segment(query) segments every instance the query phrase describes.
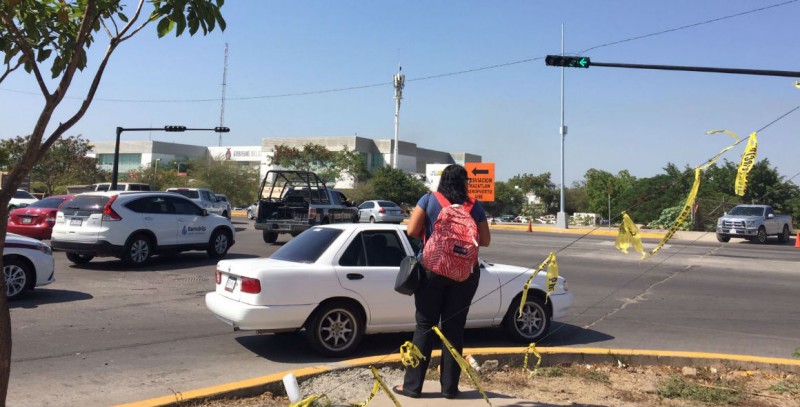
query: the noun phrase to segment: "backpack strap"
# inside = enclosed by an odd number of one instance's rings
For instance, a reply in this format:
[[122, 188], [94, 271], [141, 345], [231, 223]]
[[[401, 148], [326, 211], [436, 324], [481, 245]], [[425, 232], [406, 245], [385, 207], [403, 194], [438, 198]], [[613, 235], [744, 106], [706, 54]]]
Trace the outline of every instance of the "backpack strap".
[[451, 204], [444, 195], [437, 191], [434, 191], [432, 194], [434, 195], [439, 203], [443, 209], [451, 205]]

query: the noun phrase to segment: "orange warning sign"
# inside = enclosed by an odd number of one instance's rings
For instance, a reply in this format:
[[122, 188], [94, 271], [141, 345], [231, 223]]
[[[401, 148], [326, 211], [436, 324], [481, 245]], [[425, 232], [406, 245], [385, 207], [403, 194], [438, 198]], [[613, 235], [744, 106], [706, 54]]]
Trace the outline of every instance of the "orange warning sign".
[[467, 171], [470, 182], [468, 190], [469, 195], [482, 202], [494, 202], [495, 184], [495, 163], [489, 163], [480, 162], [476, 163], [465, 163], [465, 168]]

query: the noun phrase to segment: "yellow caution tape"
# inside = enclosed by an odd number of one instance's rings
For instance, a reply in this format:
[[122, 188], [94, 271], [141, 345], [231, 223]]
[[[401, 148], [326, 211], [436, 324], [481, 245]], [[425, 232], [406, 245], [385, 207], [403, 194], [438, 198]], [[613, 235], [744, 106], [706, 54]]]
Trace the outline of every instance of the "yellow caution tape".
[[541, 356], [535, 347], [535, 343], [531, 343], [527, 349], [525, 353], [524, 358], [523, 370], [528, 371], [528, 359], [529, 353], [533, 353], [538, 359], [536, 364], [532, 370], [537, 370], [540, 365], [542, 361], [542, 357]]
[[670, 240], [679, 227], [684, 223], [689, 216], [700, 185], [700, 176], [702, 171], [715, 163], [720, 156], [737, 145], [741, 142], [740, 138], [735, 134], [727, 130], [711, 130], [706, 134], [724, 133], [729, 135], [735, 139], [735, 143], [725, 148], [703, 165], [695, 167], [695, 180], [685, 203], [680, 213], [658, 245], [650, 252], [643, 255], [642, 260], [646, 259], [652, 256], [663, 247], [666, 242]]
[[644, 250], [638, 228], [627, 213], [623, 210], [622, 214], [623, 218], [620, 226], [618, 235], [615, 242], [615, 247], [622, 252], [627, 254], [628, 247], [631, 247], [637, 252], [644, 256]]
[[800, 88], [800, 82], [796, 81], [794, 85], [795, 87]]
[[383, 390], [389, 397], [393, 402], [396, 407], [401, 407], [400, 404], [383, 380], [375, 367], [369, 366], [375, 378], [374, 384], [370, 394], [366, 401], [358, 403], [352, 403], [353, 406], [360, 407], [366, 407], [377, 394], [379, 390]]
[[755, 162], [757, 154], [757, 133], [754, 132], [749, 136], [747, 145], [740, 161], [735, 182], [735, 193], [740, 196], [744, 196], [747, 184], [747, 177]]
[[403, 345], [400, 346], [400, 350], [401, 361], [404, 366], [409, 366], [413, 368], [417, 367], [419, 365], [420, 359], [425, 359], [425, 356], [422, 355], [420, 349], [410, 341], [406, 341]]
[[555, 290], [558, 279], [559, 272], [556, 258], [554, 252], [552, 255], [552, 260], [548, 266], [546, 275], [547, 281], [546, 293], [545, 304], [549, 298], [551, 292]]
[[551, 252], [549, 256], [538, 266], [534, 272], [529, 278], [524, 285], [520, 305], [519, 316], [521, 317], [523, 312], [524, 304], [526, 303], [528, 291], [530, 285], [532, 281], [539, 272], [555, 258], [555, 253]]
[[432, 329], [440, 338], [447, 349], [459, 365], [467, 374], [487, 403], [491, 406], [491, 404], [486, 394], [480, 385], [477, 373], [462, 356], [455, 349], [439, 329], [436, 325]]
[[[306, 398], [290, 405], [289, 407], [309, 407], [313, 404], [312, 403], [319, 399], [328, 399], [328, 397], [324, 394], [320, 395], [313, 395]], [[330, 399], [329, 401], [328, 405], [329, 403], [330, 405]]]

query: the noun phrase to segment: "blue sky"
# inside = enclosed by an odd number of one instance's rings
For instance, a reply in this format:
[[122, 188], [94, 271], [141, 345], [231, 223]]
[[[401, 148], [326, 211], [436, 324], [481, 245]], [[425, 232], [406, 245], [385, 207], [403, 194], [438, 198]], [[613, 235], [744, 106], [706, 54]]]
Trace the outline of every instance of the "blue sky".
[[[96, 141], [113, 140], [116, 127], [158, 127], [171, 124], [210, 128], [219, 125], [225, 43], [229, 48], [224, 124], [232, 130], [223, 136], [222, 145], [259, 145], [262, 137], [309, 137], [355, 135], [378, 139], [393, 138], [394, 103], [391, 78], [401, 64], [407, 78], [400, 118], [400, 139], [417, 143], [422, 148], [479, 153], [485, 162], [495, 162], [497, 181], [522, 173], [551, 172], [553, 181], [560, 184], [560, 69], [544, 65], [544, 55], [560, 53], [561, 25], [565, 26], [565, 49], [568, 54], [582, 53], [594, 61], [800, 71], [796, 26], [800, 8], [799, 1], [714, 22], [606, 46], [601, 45], [699, 23], [778, 4], [785, 1], [694, 0], [650, 1], [333, 1], [227, 1], [222, 10], [228, 25], [226, 32], [157, 39], [154, 25], [119, 47], [108, 66], [96, 98], [87, 115], [68, 133]], [[726, 134], [704, 135], [711, 129], [727, 129], [744, 137], [800, 105], [800, 92], [790, 78], [591, 67], [566, 70], [566, 111], [565, 184], [580, 180], [590, 167], [615, 173], [626, 168], [636, 177], [656, 176], [668, 162], [693, 167], [704, 163], [732, 141]], [[30, 134], [42, 104], [34, 78], [19, 71], [0, 85], [0, 138]], [[800, 109], [760, 132], [759, 159], [767, 158], [787, 179], [800, 172]], [[106, 44], [101, 37], [90, 52], [90, 66], [78, 77], [52, 123], [65, 120], [75, 111]], [[217, 133], [153, 133], [123, 133], [124, 140], [148, 139], [217, 146]], [[722, 157], [738, 162], [744, 142]]]

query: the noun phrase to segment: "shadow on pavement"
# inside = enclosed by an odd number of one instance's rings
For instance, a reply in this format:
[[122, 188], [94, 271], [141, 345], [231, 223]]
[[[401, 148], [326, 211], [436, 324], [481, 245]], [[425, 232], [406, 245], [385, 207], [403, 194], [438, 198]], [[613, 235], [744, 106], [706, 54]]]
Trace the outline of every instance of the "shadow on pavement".
[[19, 308], [32, 309], [42, 305], [87, 300], [94, 298], [93, 296], [87, 293], [74, 291], [43, 288], [38, 288], [29, 292], [23, 297], [9, 302], [9, 309]]

